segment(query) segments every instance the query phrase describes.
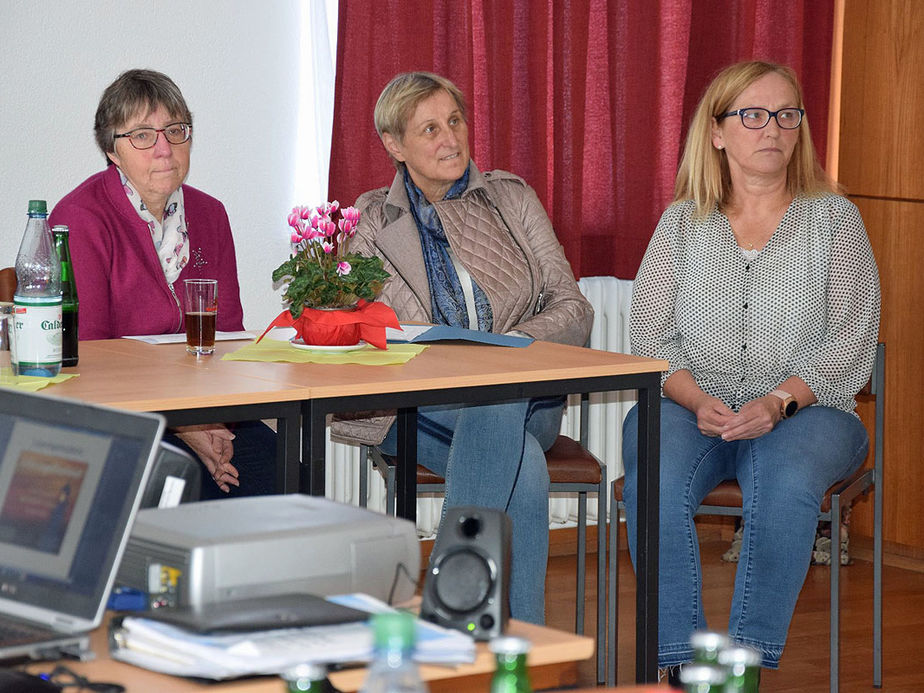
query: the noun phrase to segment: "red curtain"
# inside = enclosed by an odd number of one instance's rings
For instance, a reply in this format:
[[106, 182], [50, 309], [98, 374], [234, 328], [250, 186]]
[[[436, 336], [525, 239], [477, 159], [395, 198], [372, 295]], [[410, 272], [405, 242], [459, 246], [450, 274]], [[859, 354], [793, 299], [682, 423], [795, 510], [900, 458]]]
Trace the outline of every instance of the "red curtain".
[[758, 58], [788, 64], [796, 70], [805, 90], [807, 115], [821, 160], [825, 155], [834, 0], [660, 0], [377, 0], [340, 0], [335, 104], [330, 177], [330, 196], [347, 204], [368, 189], [389, 185], [395, 172], [374, 130], [371, 111], [382, 88], [398, 71], [429, 70], [451, 78], [468, 98], [472, 156], [481, 170], [506, 169], [525, 178], [543, 200], [576, 276], [612, 275], [633, 278], [658, 218], [672, 196], [673, 182], [689, 119], [708, 81], [721, 67], [739, 60]]

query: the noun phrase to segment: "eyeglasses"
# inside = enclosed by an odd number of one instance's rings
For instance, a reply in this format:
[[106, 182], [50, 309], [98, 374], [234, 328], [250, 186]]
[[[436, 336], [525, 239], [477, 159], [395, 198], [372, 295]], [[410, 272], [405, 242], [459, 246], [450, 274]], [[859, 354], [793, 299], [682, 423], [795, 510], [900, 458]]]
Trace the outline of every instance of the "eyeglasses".
[[188, 141], [191, 137], [192, 125], [188, 123], [173, 123], [161, 128], [139, 127], [125, 133], [114, 135], [114, 139], [121, 138], [128, 138], [131, 144], [135, 149], [144, 150], [154, 147], [161, 132], [166, 140], [172, 145], [179, 145]]
[[736, 110], [717, 116], [717, 121], [738, 114], [744, 127], [750, 129], [761, 129], [767, 126], [771, 117], [775, 118], [778, 126], [782, 129], [793, 130], [800, 126], [805, 110], [798, 108], [786, 108], [773, 111], [759, 107], [750, 107]]

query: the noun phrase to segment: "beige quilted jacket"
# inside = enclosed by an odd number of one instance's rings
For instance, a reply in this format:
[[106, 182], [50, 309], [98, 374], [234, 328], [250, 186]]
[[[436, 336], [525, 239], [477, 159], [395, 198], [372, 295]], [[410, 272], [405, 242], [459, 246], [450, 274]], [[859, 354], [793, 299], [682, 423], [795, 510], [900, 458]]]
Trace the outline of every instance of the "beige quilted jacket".
[[[579, 290], [545, 210], [532, 189], [520, 178], [506, 171], [481, 172], [471, 162], [468, 187], [458, 199], [439, 201], [435, 205], [451, 248], [487, 296], [492, 307], [494, 332], [502, 333], [517, 330], [540, 340], [576, 345], [585, 345], [592, 325], [593, 309]], [[366, 192], [355, 203], [363, 214], [350, 250], [381, 256], [390, 276], [379, 299], [393, 308], [401, 321], [432, 322], [430, 292], [416, 223], [411, 213], [402, 173], [397, 173], [391, 187]], [[395, 416], [346, 415], [350, 419], [334, 421], [332, 431], [338, 438], [370, 444], [381, 443]], [[541, 291], [544, 308], [535, 313]]]

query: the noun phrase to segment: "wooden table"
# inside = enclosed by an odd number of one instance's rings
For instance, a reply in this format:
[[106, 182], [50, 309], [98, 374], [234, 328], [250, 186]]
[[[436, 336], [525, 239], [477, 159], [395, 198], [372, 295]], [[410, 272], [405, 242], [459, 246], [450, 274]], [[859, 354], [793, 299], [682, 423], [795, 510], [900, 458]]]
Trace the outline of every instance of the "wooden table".
[[[398, 509], [401, 516], [414, 520], [416, 502], [416, 414], [419, 406], [638, 389], [639, 409], [636, 658], [636, 681], [657, 680], [657, 605], [660, 373], [668, 365], [663, 361], [538, 341], [524, 348], [508, 348], [466, 343], [437, 343], [403, 365], [376, 367], [353, 364], [338, 365], [221, 361], [220, 356], [240, 347], [240, 342], [218, 342], [213, 357], [196, 357], [186, 353], [184, 344], [154, 345], [123, 339], [81, 343], [79, 378], [54, 387], [52, 394], [134, 410], [161, 411], [171, 425], [276, 418], [284, 443], [277, 452], [279, 490], [324, 495], [326, 417], [331, 413], [381, 409], [398, 409]], [[299, 406], [302, 426], [301, 466], [297, 463]]]
[[397, 509], [400, 516], [414, 520], [416, 507], [416, 429], [417, 407], [429, 405], [484, 402], [557, 395], [637, 389], [639, 403], [637, 537], [636, 682], [657, 681], [657, 598], [660, 405], [660, 375], [668, 362], [603, 351], [538, 341], [524, 348], [509, 348], [463, 343], [442, 343], [434, 345], [404, 365], [391, 368], [371, 368], [362, 366], [314, 367], [295, 370], [291, 384], [310, 388], [310, 398], [304, 402], [302, 465], [309, 464], [307, 483], [303, 474], [302, 491], [323, 496], [325, 473], [324, 444], [327, 415], [334, 413], [381, 409], [398, 409]]
[[[69, 668], [95, 682], [109, 682], [122, 684], [129, 693], [141, 692], [174, 693], [193, 691], [218, 691], [236, 693], [280, 693], [286, 690], [284, 683], [276, 677], [262, 677], [219, 683], [202, 683], [188, 679], [167, 676], [113, 660], [109, 657], [105, 623], [91, 635], [91, 645], [97, 658], [87, 662], [64, 662]], [[577, 663], [592, 656], [594, 649], [594, 639], [561, 631], [515, 621], [509, 621], [508, 633], [529, 639], [532, 644], [528, 662], [534, 688], [551, 688], [573, 685], [577, 679]], [[420, 671], [432, 693], [443, 691], [487, 690], [489, 680], [495, 668], [495, 660], [484, 643], [478, 643], [475, 662], [455, 667], [421, 666]], [[338, 689], [345, 692], [358, 691], [365, 679], [366, 669], [359, 668], [330, 673], [330, 681]], [[50, 671], [54, 665], [50, 663], [31, 663], [24, 667], [33, 673]]]

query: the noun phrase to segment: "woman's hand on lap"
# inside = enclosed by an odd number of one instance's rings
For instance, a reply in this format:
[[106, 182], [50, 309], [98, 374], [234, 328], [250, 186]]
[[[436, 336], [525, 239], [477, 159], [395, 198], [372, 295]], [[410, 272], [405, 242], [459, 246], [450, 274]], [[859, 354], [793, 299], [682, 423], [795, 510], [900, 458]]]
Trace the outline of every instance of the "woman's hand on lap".
[[743, 405], [737, 414], [720, 431], [722, 438], [727, 441], [757, 438], [772, 430], [781, 418], [779, 399], [771, 394], [753, 400]]
[[718, 437], [735, 417], [735, 413], [719, 399], [704, 393], [694, 409], [697, 419], [697, 425], [700, 433], [710, 437]]
[[233, 456], [233, 444], [234, 434], [225, 426], [221, 424], [182, 427], [175, 429], [176, 435], [194, 451], [206, 467], [215, 482], [222, 491], [226, 493], [230, 492], [230, 486], [240, 486], [238, 470], [229, 462]]

